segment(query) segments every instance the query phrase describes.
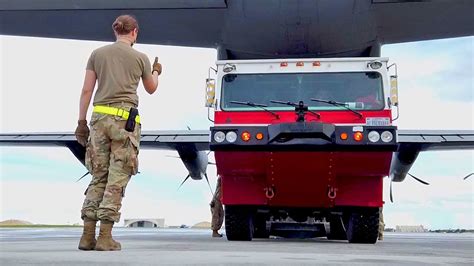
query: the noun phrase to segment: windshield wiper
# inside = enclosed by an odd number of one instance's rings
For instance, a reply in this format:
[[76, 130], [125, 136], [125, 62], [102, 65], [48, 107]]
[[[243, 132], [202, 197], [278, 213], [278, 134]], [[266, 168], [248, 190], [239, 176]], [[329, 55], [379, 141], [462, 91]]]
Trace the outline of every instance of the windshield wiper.
[[249, 106], [257, 108], [260, 108], [276, 117], [278, 119], [280, 119], [280, 116], [274, 112], [270, 111], [271, 110], [266, 109], [267, 105], [255, 103], [249, 102], [231, 101], [229, 102], [235, 104], [236, 104]]
[[335, 106], [339, 106], [344, 108], [359, 116], [359, 118], [362, 118], [364, 116], [361, 113], [354, 110], [348, 107], [345, 103], [333, 101], [331, 100], [325, 100], [312, 98], [309, 100], [317, 102], [330, 104]]
[[[270, 102], [280, 104], [291, 106], [295, 107], [295, 111], [296, 111], [300, 110], [296, 108], [303, 108], [304, 110], [304, 112], [308, 112], [314, 115], [319, 119], [321, 118], [320, 114], [312, 111], [308, 109], [308, 107], [304, 105], [303, 101], [298, 102], [300, 103], [295, 103], [288, 101], [282, 101], [274, 100], [270, 100]], [[307, 108], [304, 108], [305, 107]]]

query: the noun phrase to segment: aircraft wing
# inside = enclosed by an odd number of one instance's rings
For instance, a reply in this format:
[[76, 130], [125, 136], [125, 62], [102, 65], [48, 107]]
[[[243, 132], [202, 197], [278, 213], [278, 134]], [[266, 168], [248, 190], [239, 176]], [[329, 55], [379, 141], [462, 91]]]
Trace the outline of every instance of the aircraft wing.
[[453, 150], [461, 150], [474, 149], [474, 130], [397, 130], [397, 136], [398, 148], [392, 158], [390, 173], [390, 178], [396, 182], [400, 182], [404, 180], [408, 172], [418, 156], [419, 152], [424, 151]]
[[474, 35], [474, 29], [473, 16], [474, 12], [474, 3], [470, 0], [454, 0], [456, 1], [434, 0], [427, 1], [421, 0], [372, 0], [372, 4], [376, 20], [378, 37], [382, 44], [396, 43], [456, 37]]
[[[392, 180], [396, 182], [400, 182], [404, 180], [408, 172], [418, 156], [419, 152], [424, 151], [474, 149], [474, 130], [459, 131], [439, 130], [397, 130], [397, 137], [398, 147], [392, 158], [390, 173]], [[179, 152], [181, 157], [191, 154], [196, 154], [200, 151], [209, 150], [210, 132], [206, 130], [192, 130], [188, 131], [143, 131], [140, 144], [142, 149], [152, 149], [175, 150]], [[22, 145], [31, 146], [64, 146], [70, 149], [79, 161], [84, 164], [85, 152], [85, 148], [78, 143], [75, 138], [74, 133], [31, 133], [21, 134], [5, 133], [0, 135], [0, 146]]]
[[[380, 56], [380, 44], [385, 44], [474, 35], [474, 25], [473, 21], [474, 5], [471, 0], [374, 0], [334, 1], [228, 0], [100, 0], [0, 0], [0, 35], [30, 36], [68, 39], [114, 41], [111, 26], [112, 21], [120, 14], [132, 14], [137, 17], [140, 27], [140, 33], [138, 39], [139, 43], [217, 48], [232, 55], [237, 59], [254, 58], [267, 58], [301, 56], [317, 57], [324, 56]], [[366, 54], [366, 49], [374, 49], [373, 53]]]
[[115, 18], [122, 14], [132, 14], [137, 17], [140, 27], [139, 43], [204, 47], [214, 47], [221, 35], [220, 31], [222, 24], [218, 22], [223, 21], [224, 11], [227, 5], [225, 0], [136, 0], [132, 1], [126, 0], [76, 0], [72, 1], [42, 0], [0, 0], [0, 34], [5, 35], [30, 36], [69, 39], [107, 41], [115, 41], [111, 26]]
[[[209, 150], [209, 131], [203, 130], [194, 130], [186, 131], [143, 131], [141, 136], [140, 149], [151, 149], [174, 150], [178, 151], [183, 150], [196, 152], [199, 151]], [[85, 152], [85, 148], [79, 144], [76, 140], [74, 133], [59, 133], [22, 133], [18, 134], [12, 133], [6, 133], [0, 134], [0, 146], [63, 146], [69, 148], [78, 160], [84, 165]]]

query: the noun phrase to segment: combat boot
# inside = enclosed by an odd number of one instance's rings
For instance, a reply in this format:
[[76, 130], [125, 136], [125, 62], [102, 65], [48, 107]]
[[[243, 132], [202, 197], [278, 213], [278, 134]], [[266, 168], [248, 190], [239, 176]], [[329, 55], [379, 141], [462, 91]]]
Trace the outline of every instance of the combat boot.
[[220, 234], [219, 234], [218, 230], [213, 230], [212, 235], [212, 237], [221, 237], [224, 235]]
[[382, 241], [384, 237], [383, 238], [383, 234], [379, 234], [378, 236], [378, 240]]
[[80, 240], [78, 248], [81, 250], [92, 250], [95, 248], [96, 244], [95, 233], [96, 227], [96, 223], [97, 221], [86, 218], [84, 218], [84, 224], [83, 233]]
[[121, 250], [121, 246], [119, 242], [115, 241], [112, 237], [112, 232], [113, 224], [115, 223], [108, 221], [101, 221], [99, 234], [95, 248], [95, 250], [100, 251], [116, 251]]

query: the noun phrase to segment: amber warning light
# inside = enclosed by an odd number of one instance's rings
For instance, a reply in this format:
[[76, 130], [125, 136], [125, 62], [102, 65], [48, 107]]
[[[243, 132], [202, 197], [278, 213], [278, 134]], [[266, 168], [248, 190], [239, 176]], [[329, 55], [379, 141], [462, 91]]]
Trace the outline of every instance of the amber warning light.
[[340, 135], [340, 139], [343, 140], [347, 140], [348, 138], [348, 134], [344, 132], [345, 133], [341, 133]]
[[264, 137], [263, 133], [260, 133], [260, 132], [256, 134], [256, 139], [258, 140], [262, 140]]
[[248, 142], [251, 138], [251, 134], [248, 132], [246, 131], [241, 134], [241, 139], [246, 142]]
[[353, 136], [354, 140], [359, 142], [362, 141], [363, 137], [363, 136], [362, 132], [355, 132]]

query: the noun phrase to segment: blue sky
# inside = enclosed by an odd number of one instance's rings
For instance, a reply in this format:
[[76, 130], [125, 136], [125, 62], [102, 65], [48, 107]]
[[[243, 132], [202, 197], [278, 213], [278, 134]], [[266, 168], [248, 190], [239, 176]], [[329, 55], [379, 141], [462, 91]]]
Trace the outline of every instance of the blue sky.
[[[1, 36], [0, 95], [1, 103], [0, 132], [9, 132], [74, 131], [76, 122], [78, 101], [85, 65], [90, 52], [105, 43], [96, 42]], [[387, 57], [398, 64], [401, 116], [397, 123], [400, 129], [474, 129], [473, 37], [389, 45], [382, 47], [382, 56]], [[15, 218], [38, 223], [52, 223], [56, 224], [80, 222], [79, 214], [84, 192], [90, 177], [76, 183], [76, 179], [86, 172], [66, 148], [22, 148], [0, 147], [0, 220]], [[473, 179], [463, 181], [462, 176], [474, 171], [474, 154], [470, 151], [423, 153], [410, 172], [432, 183], [427, 187], [409, 179], [402, 183], [394, 183], [395, 204], [389, 203], [388, 190], [389, 180], [385, 179], [384, 197], [386, 202], [385, 215], [387, 226], [405, 224], [423, 224], [431, 229], [460, 227], [473, 228]], [[140, 104], [144, 130], [185, 129], [188, 124], [193, 129], [207, 129], [210, 125], [204, 105], [204, 83], [209, 65], [213, 65], [216, 58], [215, 50], [207, 49], [161, 46], [137, 44], [136, 48], [151, 57], [159, 56], [164, 68], [157, 95], [149, 96], [139, 87]], [[173, 152], [142, 150], [140, 154], [140, 175], [134, 176], [127, 189], [122, 210], [122, 218], [148, 217], [153, 218], [165, 218], [167, 224], [192, 224], [210, 219], [208, 204], [211, 198], [206, 182], [189, 182], [178, 191], [178, 186], [187, 173], [180, 160], [168, 157]], [[214, 166], [210, 166], [208, 171], [213, 186], [216, 179]], [[181, 110], [170, 115], [170, 110], [175, 108], [176, 103], [180, 104]], [[45, 115], [54, 119], [42, 119]]]

